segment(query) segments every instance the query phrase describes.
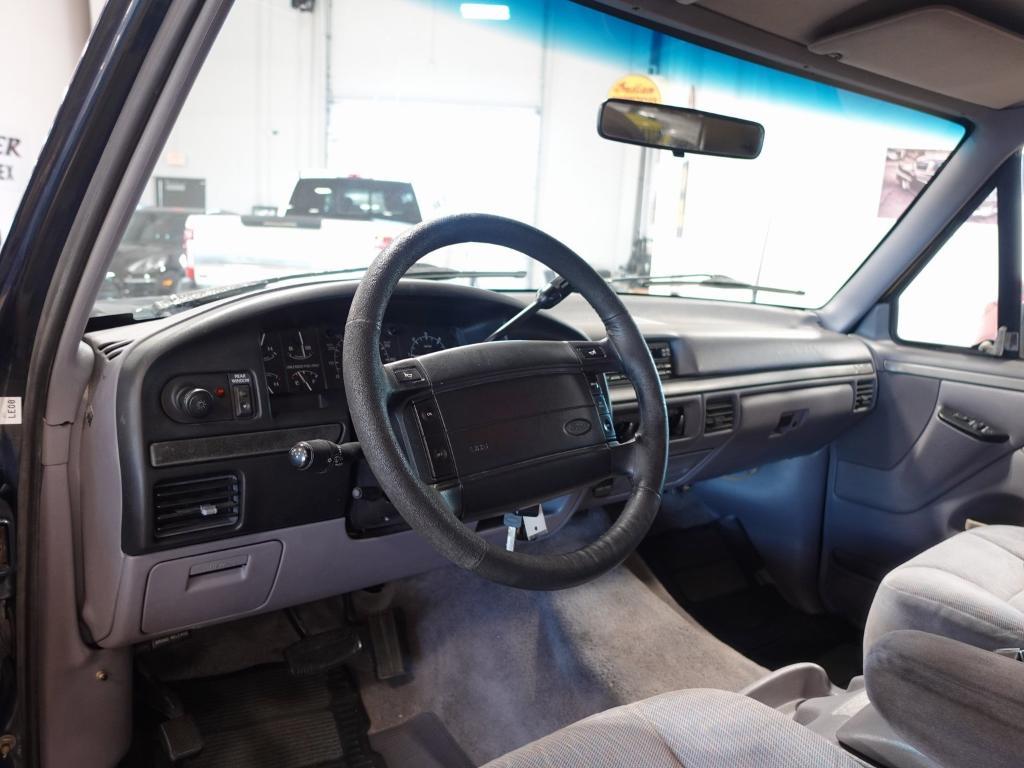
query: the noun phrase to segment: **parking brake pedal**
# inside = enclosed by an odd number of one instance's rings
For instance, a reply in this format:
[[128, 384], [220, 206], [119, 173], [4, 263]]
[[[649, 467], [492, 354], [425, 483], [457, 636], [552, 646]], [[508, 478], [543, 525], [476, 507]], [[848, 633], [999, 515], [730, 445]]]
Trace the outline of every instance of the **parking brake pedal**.
[[171, 763], [174, 764], [199, 754], [203, 748], [204, 742], [198, 727], [192, 717], [188, 715], [182, 715], [161, 723], [158, 729], [161, 746]]
[[158, 727], [159, 742], [170, 763], [174, 764], [198, 754], [203, 749], [204, 741], [201, 733], [193, 718], [186, 712], [180, 697], [169, 687], [152, 674], [144, 658], [140, 658], [137, 662], [138, 677], [142, 697], [150, 708], [161, 715], [164, 719]]
[[292, 675], [301, 676], [320, 674], [340, 666], [361, 651], [363, 646], [358, 633], [353, 627], [346, 626], [303, 637], [284, 650], [284, 656]]

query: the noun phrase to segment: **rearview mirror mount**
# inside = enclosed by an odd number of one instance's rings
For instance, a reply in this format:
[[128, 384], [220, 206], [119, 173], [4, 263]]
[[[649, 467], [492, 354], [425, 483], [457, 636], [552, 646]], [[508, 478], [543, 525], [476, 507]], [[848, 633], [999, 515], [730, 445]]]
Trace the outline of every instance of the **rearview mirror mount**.
[[677, 156], [689, 153], [744, 159], [755, 159], [760, 154], [764, 137], [764, 128], [759, 123], [682, 107], [618, 99], [609, 99], [603, 103], [599, 111], [598, 132], [602, 138], [647, 147], [670, 150]]

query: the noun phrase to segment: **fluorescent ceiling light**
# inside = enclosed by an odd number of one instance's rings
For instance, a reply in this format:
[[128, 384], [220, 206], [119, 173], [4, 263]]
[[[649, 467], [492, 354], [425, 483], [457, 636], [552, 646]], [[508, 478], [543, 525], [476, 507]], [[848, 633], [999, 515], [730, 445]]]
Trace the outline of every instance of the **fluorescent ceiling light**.
[[461, 3], [460, 8], [460, 12], [463, 18], [472, 20], [495, 21], [508, 21], [510, 18], [510, 10], [508, 5], [504, 4], [482, 3]]

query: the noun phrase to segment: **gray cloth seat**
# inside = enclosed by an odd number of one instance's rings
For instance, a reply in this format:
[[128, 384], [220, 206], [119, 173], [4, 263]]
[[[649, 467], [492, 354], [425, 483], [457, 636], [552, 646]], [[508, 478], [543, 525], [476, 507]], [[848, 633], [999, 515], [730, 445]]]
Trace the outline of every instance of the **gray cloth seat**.
[[739, 694], [709, 689], [691, 689], [661, 695], [594, 715], [486, 764], [485, 768], [681, 768], [863, 768], [861, 764], [836, 746], [773, 709]]
[[865, 654], [888, 632], [896, 630], [917, 630], [953, 639], [984, 649], [1024, 646], [1024, 527], [998, 525], [975, 528], [956, 535], [929, 549], [893, 570], [883, 579], [872, 604], [865, 628], [864, 647]]

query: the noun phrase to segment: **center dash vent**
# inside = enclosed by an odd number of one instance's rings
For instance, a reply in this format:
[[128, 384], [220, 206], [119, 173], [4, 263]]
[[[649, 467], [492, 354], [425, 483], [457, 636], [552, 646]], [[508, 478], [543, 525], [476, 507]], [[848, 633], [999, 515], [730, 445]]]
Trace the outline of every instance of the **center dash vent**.
[[154, 533], [157, 538], [179, 535], [208, 529], [236, 525], [240, 517], [240, 485], [237, 477], [230, 474], [210, 477], [163, 481], [156, 484], [153, 491], [154, 511]]
[[98, 350], [105, 356], [107, 360], [112, 360], [119, 356], [131, 342], [130, 340], [118, 340], [116, 341], [106, 342], [98, 346]]
[[705, 408], [705, 434], [711, 434], [731, 431], [735, 424], [735, 404], [732, 397], [712, 398], [707, 400]]
[[855, 384], [855, 390], [854, 411], [863, 411], [871, 409], [874, 404], [876, 393], [876, 381], [874, 378], [857, 380]]

